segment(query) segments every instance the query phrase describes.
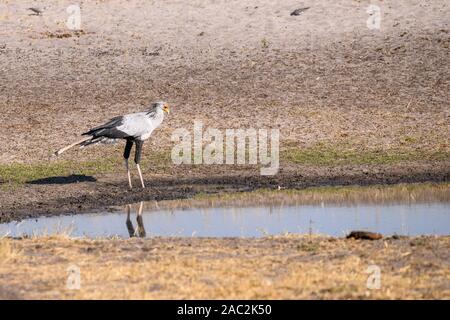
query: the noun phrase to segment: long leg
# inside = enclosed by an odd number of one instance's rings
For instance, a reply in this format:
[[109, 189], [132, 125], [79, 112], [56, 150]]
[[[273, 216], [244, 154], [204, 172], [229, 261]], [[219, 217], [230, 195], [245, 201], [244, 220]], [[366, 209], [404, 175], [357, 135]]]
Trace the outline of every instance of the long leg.
[[127, 139], [127, 140], [124, 152], [125, 164], [125, 168], [126, 166], [128, 180], [130, 189], [132, 189], [131, 176], [129, 168], [128, 161], [133, 144], [133, 140], [129, 139]]
[[142, 150], [143, 141], [141, 140], [136, 140], [135, 157], [135, 161], [140, 178], [142, 188], [145, 188], [144, 180], [143, 179], [142, 174], [139, 163], [140, 161]]

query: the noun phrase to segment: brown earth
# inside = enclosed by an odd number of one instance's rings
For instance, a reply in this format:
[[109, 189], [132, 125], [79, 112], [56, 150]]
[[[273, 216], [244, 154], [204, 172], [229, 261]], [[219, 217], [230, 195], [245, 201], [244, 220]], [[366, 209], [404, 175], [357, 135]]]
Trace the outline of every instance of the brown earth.
[[[29, 16], [26, 8], [31, 5], [21, 1], [0, 1], [0, 168], [20, 164], [58, 164], [65, 159], [76, 161], [100, 161], [106, 157], [120, 158], [120, 148], [96, 147], [70, 151], [61, 159], [52, 159], [52, 152], [77, 138], [81, 132], [114, 116], [143, 109], [150, 101], [165, 100], [173, 106], [171, 115], [143, 148], [148, 154], [170, 150], [172, 130], [180, 128], [192, 129], [194, 119], [202, 120], [205, 127], [226, 128], [280, 128], [281, 151], [307, 149], [319, 144], [344, 150], [350, 149], [362, 154], [369, 152], [413, 153], [419, 155], [416, 159], [385, 164], [368, 163], [319, 166], [296, 163], [283, 158], [279, 174], [273, 177], [261, 177], [254, 167], [196, 166], [175, 167], [169, 163], [160, 173], [149, 164], [143, 168], [149, 185], [147, 190], [125, 191], [125, 174], [99, 173], [93, 175], [95, 182], [35, 184], [9, 185], [5, 178], [0, 176], [0, 219], [5, 220], [37, 213], [76, 212], [139, 200], [185, 198], [199, 192], [217, 192], [279, 186], [297, 188], [315, 185], [362, 184], [432, 181], [448, 181], [450, 170], [449, 151], [450, 123], [449, 104], [450, 84], [449, 25], [450, 7], [447, 1], [384, 1], [379, 3], [381, 10], [381, 30], [371, 30], [365, 25], [369, 15], [366, 10], [371, 1], [316, 1], [302, 5], [312, 7], [299, 16], [290, 16], [290, 12], [298, 7], [298, 1], [196, 1], [187, 3], [181, 0], [131, 1], [117, 0], [82, 3], [82, 31], [71, 31], [64, 25], [68, 15], [65, 11], [71, 1], [32, 2], [48, 7], [42, 16]], [[438, 158], [427, 159], [426, 154], [441, 154]]]
[[[49, 238], [17, 239], [0, 239], [0, 299], [7, 299], [450, 299], [450, 237], [407, 237], [368, 241], [353, 240], [340, 238], [285, 236], [256, 239], [225, 238], [221, 239], [203, 238], [160, 238], [121, 240], [117, 239], [90, 240], [83, 239], [70, 239], [63, 236]], [[380, 273], [380, 288], [375, 290], [370, 277], [377, 269]], [[78, 282], [73, 278], [74, 272], [80, 275], [79, 289], [73, 289]]]

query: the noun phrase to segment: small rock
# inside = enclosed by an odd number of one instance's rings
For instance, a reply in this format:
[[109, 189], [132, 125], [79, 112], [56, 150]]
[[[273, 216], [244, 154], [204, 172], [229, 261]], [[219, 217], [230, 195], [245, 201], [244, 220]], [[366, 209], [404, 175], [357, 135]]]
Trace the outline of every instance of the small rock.
[[293, 16], [298, 16], [304, 12], [305, 11], [309, 9], [311, 7], [303, 7], [305, 8], [300, 8], [293, 11], [293, 13], [292, 11], [290, 15]]
[[350, 234], [348, 234], [346, 238], [348, 239], [353, 238], [353, 239], [370, 240], [377, 240], [382, 239], [383, 236], [381, 234], [372, 232], [364, 231], [351, 231]]
[[394, 236], [393, 234], [390, 238], [389, 236], [389, 239], [397, 240], [409, 238], [407, 236], [394, 234]]
[[41, 16], [45, 9], [45, 7], [41, 9], [42, 8], [35, 7], [31, 7], [27, 9], [33, 12], [31, 15]]

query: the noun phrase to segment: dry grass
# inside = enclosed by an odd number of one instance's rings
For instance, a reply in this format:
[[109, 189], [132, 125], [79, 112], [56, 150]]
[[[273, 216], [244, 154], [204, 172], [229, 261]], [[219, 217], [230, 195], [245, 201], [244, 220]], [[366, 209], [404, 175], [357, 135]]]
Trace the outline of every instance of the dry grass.
[[[9, 244], [22, 251], [16, 263], [0, 263], [0, 274], [8, 276], [0, 277], [0, 288], [14, 288], [14, 294], [20, 298], [95, 299], [177, 299], [242, 299], [321, 298], [346, 299], [374, 298], [397, 299], [450, 298], [449, 237], [433, 237], [405, 238], [398, 240], [362, 241], [317, 237], [303, 237], [292, 235], [258, 239], [202, 239], [162, 238], [123, 240], [76, 240], [64, 238], [43, 238], [16, 240], [8, 240]], [[381, 268], [381, 289], [371, 290], [366, 288], [368, 266], [375, 264]], [[73, 265], [79, 266], [81, 274], [81, 290], [69, 290], [66, 286], [68, 274], [67, 268]]]
[[13, 242], [9, 239], [5, 238], [1, 238], [0, 241], [0, 264], [14, 264], [21, 256], [22, 252], [21, 250], [16, 248]]

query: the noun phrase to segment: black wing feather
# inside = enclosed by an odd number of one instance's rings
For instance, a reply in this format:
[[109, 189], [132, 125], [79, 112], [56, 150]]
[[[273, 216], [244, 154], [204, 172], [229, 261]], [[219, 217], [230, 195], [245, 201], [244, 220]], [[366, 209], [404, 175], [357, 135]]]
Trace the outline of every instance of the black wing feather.
[[81, 135], [90, 135], [94, 137], [95, 138], [101, 137], [114, 138], [124, 138], [129, 136], [124, 132], [117, 129], [117, 127], [118, 127], [123, 124], [123, 116], [119, 116], [113, 118], [109, 121], [101, 126], [95, 127], [84, 133]]

